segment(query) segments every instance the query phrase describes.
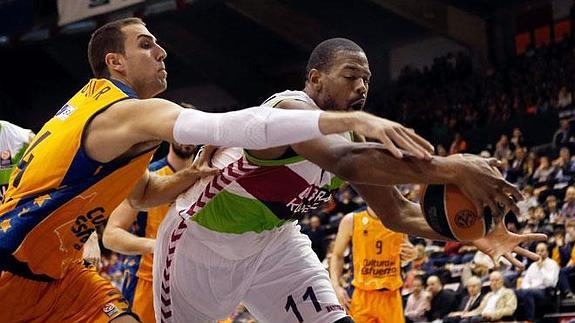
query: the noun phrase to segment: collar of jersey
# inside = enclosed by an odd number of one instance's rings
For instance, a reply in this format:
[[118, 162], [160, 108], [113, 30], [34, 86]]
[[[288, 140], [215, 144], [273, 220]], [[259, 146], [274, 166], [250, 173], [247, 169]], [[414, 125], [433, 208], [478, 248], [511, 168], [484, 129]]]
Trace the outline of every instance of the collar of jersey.
[[123, 92], [131, 98], [133, 98], [137, 99], [139, 97], [138, 96], [134, 90], [130, 87], [123, 83], [119, 81], [114, 79], [110, 79], [111, 82]]

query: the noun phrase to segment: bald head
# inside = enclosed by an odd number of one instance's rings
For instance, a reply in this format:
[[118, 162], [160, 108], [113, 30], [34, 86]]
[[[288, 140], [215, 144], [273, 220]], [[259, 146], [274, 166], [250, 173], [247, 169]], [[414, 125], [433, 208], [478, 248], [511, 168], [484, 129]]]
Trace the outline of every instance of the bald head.
[[437, 276], [433, 275], [427, 279], [427, 286], [429, 291], [434, 295], [438, 294], [442, 289], [442, 284], [440, 280]]
[[493, 292], [495, 292], [501, 288], [502, 286], [503, 288], [503, 278], [502, 274], [498, 271], [495, 271], [490, 274], [490, 287]]

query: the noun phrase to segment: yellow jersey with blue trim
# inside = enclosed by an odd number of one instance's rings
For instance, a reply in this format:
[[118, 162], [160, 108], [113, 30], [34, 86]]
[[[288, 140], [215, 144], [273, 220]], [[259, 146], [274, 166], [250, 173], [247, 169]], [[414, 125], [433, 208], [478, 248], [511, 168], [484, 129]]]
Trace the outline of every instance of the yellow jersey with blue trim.
[[97, 162], [87, 155], [83, 142], [87, 126], [94, 117], [119, 101], [138, 97], [132, 89], [117, 81], [104, 79], [92, 79], [78, 92], [46, 123], [33, 140], [11, 176], [4, 203], [0, 207], [0, 270], [36, 280], [51, 280], [63, 277], [69, 266], [81, 258], [83, 246], [92, 232], [103, 227], [110, 214], [126, 197], [144, 173], [156, 147], [129, 158], [123, 158], [106, 163]]
[[382, 289], [395, 290], [402, 286], [400, 253], [401, 243], [407, 238], [405, 234], [394, 232], [385, 227], [380, 220], [370, 215], [367, 210], [354, 213], [352, 240], [353, 278], [352, 284], [357, 288], [365, 290], [378, 290]]

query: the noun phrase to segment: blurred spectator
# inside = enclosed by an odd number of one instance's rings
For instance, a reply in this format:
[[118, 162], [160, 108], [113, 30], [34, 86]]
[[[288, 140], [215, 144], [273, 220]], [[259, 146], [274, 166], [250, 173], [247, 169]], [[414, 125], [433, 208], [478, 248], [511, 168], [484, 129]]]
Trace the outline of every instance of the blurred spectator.
[[427, 297], [426, 293], [423, 289], [423, 280], [421, 276], [416, 276], [413, 280], [413, 292], [409, 295], [405, 309], [405, 317], [409, 320], [414, 323], [426, 321], [426, 313], [430, 308], [429, 298]]
[[546, 243], [542, 242], [537, 244], [536, 253], [540, 256], [540, 260], [531, 264], [527, 270], [521, 284], [521, 288], [516, 291], [518, 300], [524, 306], [521, 306], [524, 312], [526, 320], [534, 321], [536, 306], [540, 306], [547, 303], [552, 297], [551, 289], [553, 289], [557, 284], [559, 276], [559, 267], [557, 263], [548, 257], [548, 247]]
[[514, 291], [505, 287], [504, 286], [504, 280], [502, 275], [499, 271], [494, 271], [489, 276], [491, 292], [487, 293], [480, 304], [476, 309], [471, 311], [461, 316], [464, 318], [460, 322], [472, 322], [497, 321], [504, 317], [513, 315], [517, 307], [517, 300]]
[[519, 148], [523, 148], [527, 145], [526, 144], [522, 131], [521, 132], [520, 128], [514, 128], [512, 132], [512, 137], [510, 140], [510, 148], [515, 151]]
[[457, 308], [457, 298], [455, 294], [452, 290], [444, 289], [443, 285], [438, 276], [430, 276], [427, 280], [427, 288], [428, 296], [430, 299], [430, 310], [426, 313], [427, 319], [431, 321], [444, 318], [451, 312], [455, 311]]
[[[572, 159], [570, 151], [568, 147], [562, 147], [560, 150], [559, 157], [553, 161], [552, 165], [558, 170], [555, 177], [557, 183], [564, 183], [564, 186], [560, 187], [559, 188], [562, 188], [571, 182], [572, 178], [575, 173], [575, 160]], [[556, 185], [555, 188], [558, 188]]]
[[[508, 174], [507, 178], [510, 182], [514, 183], [518, 183], [520, 179], [522, 179], [524, 175], [524, 165], [527, 157], [526, 148], [522, 147], [517, 147], [514, 151], [513, 157], [510, 162]], [[524, 184], [523, 182], [519, 184]]]
[[558, 207], [558, 204], [557, 199], [555, 195], [551, 194], [546, 197], [544, 208], [546, 215], [546, 216], [549, 220], [549, 224], [550, 223], [554, 225], [560, 225], [564, 224], [564, 219], [561, 215], [561, 213]]
[[568, 106], [572, 104], [572, 95], [570, 91], [568, 90], [567, 86], [563, 85], [561, 87], [557, 97], [557, 107], [561, 109], [565, 108]]
[[510, 158], [512, 153], [510, 144], [507, 135], [503, 134], [502, 134], [495, 147], [495, 151], [493, 157], [499, 160], [505, 159], [509, 159]]
[[561, 210], [561, 217], [566, 221], [574, 220], [575, 218], [575, 186], [569, 186], [566, 191], [563, 206]]
[[539, 159], [539, 165], [535, 171], [531, 178], [531, 183], [536, 189], [544, 187], [547, 188], [552, 182], [556, 169], [550, 162], [549, 157], [545, 156], [541, 156]]
[[467, 143], [463, 137], [458, 131], [457, 133], [455, 133], [454, 139], [450, 146], [449, 153], [450, 155], [454, 154], [463, 153], [467, 151]]
[[562, 147], [569, 147], [575, 140], [575, 139], [571, 130], [569, 120], [563, 117], [560, 121], [560, 126], [555, 132], [553, 136], [552, 144], [555, 149], [558, 149]]
[[330, 235], [338, 231], [336, 227], [329, 225], [322, 225], [320, 217], [316, 215], [310, 216], [309, 227], [307, 228], [303, 228], [301, 232], [308, 236], [312, 243], [312, 248], [318, 257], [320, 261], [323, 261], [326, 256], [326, 251], [328, 243], [327, 238]]
[[465, 287], [467, 283], [467, 280], [474, 276], [479, 277], [483, 283], [488, 280], [489, 271], [494, 268], [494, 264], [492, 260], [485, 254], [478, 251], [475, 255], [472, 261], [467, 265], [463, 267], [461, 277], [461, 282]]
[[473, 276], [468, 279], [466, 283], [467, 295], [462, 298], [459, 304], [458, 310], [449, 314], [448, 317], [444, 318], [443, 321], [445, 323], [455, 323], [459, 322], [464, 315], [468, 315], [468, 313], [478, 308], [483, 298], [483, 294], [481, 293], [481, 289], [482, 283], [480, 278]]
[[443, 145], [439, 144], [438, 146], [437, 144], [436, 151], [437, 155], [441, 157], [446, 157], [448, 155], [447, 152], [447, 151]]
[[521, 213], [518, 217], [519, 222], [523, 223], [523, 222], [527, 221], [528, 217], [528, 213], [529, 209], [536, 208], [539, 204], [537, 198], [534, 194], [534, 190], [533, 187], [528, 185], [523, 188], [522, 193], [524, 197], [524, 200], [518, 202], [517, 204], [519, 208]]

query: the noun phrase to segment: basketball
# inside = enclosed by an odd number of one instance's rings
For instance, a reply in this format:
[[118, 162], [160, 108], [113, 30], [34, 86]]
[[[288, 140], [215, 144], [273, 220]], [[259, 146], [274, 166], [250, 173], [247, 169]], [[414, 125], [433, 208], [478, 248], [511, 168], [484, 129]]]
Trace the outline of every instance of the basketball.
[[471, 201], [461, 192], [457, 186], [451, 184], [445, 185], [442, 184], [438, 185], [427, 185], [423, 187], [420, 200], [420, 204], [425, 218], [427, 222], [433, 230], [448, 238], [459, 241], [472, 241], [481, 238], [487, 234], [491, 227], [492, 218], [489, 208], [483, 212], [479, 212]]

